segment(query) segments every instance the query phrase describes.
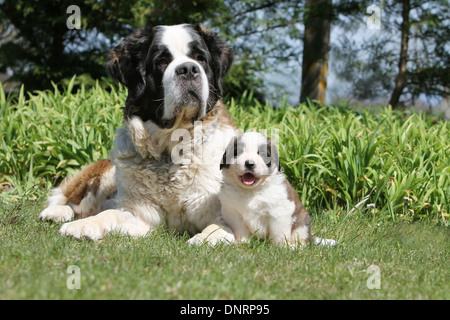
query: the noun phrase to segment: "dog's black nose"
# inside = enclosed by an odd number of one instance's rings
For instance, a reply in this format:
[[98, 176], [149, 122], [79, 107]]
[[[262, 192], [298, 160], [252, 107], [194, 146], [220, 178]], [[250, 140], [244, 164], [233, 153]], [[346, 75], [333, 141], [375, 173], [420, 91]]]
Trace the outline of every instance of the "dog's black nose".
[[198, 67], [195, 63], [190, 62], [186, 62], [178, 66], [175, 70], [177, 76], [182, 76], [188, 78], [194, 78], [198, 75], [200, 71]]
[[245, 166], [246, 168], [251, 169], [255, 166], [255, 162], [252, 160], [246, 160], [245, 162]]

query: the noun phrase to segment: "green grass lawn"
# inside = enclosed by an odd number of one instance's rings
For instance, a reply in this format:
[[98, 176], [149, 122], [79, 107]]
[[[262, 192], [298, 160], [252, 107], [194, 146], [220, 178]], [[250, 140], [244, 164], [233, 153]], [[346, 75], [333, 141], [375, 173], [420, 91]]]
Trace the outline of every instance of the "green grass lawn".
[[[411, 223], [404, 221], [378, 223], [372, 218], [355, 214], [348, 216], [313, 215], [313, 232], [318, 236], [338, 239], [340, 243], [334, 247], [320, 247], [311, 245], [300, 251], [279, 247], [266, 242], [254, 242], [238, 245], [225, 245], [214, 248], [205, 246], [191, 247], [185, 243], [188, 238], [162, 230], [147, 237], [135, 239], [117, 235], [111, 235], [98, 242], [59, 237], [58, 230], [61, 224], [38, 221], [38, 214], [44, 203], [26, 201], [21, 206], [2, 208], [0, 215], [0, 295], [1, 299], [450, 299], [449, 246], [449, 230], [430, 221]], [[78, 265], [80, 274], [80, 289], [69, 289], [66, 282], [75, 274], [67, 273], [68, 267]], [[379, 289], [374, 288], [376, 273], [366, 272], [371, 265], [379, 268]]]
[[[247, 244], [214, 247], [187, 247], [187, 237], [162, 230], [139, 240], [112, 234], [99, 242], [81, 241], [58, 236], [60, 224], [38, 221], [38, 215], [44, 207], [48, 190], [85, 164], [108, 157], [115, 130], [121, 126], [121, 109], [126, 95], [125, 90], [112, 87], [81, 88], [72, 94], [72, 81], [66, 89], [29, 93], [22, 89], [17, 96], [6, 96], [0, 85], [0, 299], [70, 299], [74, 298], [95, 299], [341, 299], [450, 299], [449, 275], [450, 147], [449, 123], [441, 119], [405, 111], [394, 111], [386, 107], [355, 111], [345, 106], [331, 106], [303, 104], [295, 108], [284, 104], [278, 109], [262, 105], [245, 94], [238, 100], [230, 99], [227, 104], [231, 115], [242, 130], [265, 130], [270, 137], [278, 134], [281, 166], [312, 217], [315, 236], [339, 240], [339, 245], [331, 248], [313, 246], [297, 251], [254, 241]], [[67, 289], [68, 266], [78, 266], [81, 276], [81, 290]], [[379, 283], [381, 289], [369, 289]]]

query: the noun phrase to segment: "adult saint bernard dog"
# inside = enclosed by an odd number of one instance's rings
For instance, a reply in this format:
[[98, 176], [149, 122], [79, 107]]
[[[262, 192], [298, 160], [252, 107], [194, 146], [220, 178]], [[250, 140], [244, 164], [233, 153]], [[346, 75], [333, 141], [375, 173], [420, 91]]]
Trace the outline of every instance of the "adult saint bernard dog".
[[[110, 160], [103, 160], [90, 165], [51, 191], [47, 207], [40, 215], [41, 219], [67, 222], [60, 229], [61, 235], [81, 238], [100, 239], [110, 232], [118, 232], [134, 236], [144, 236], [161, 225], [193, 236], [188, 243], [199, 244], [205, 241], [211, 244], [226, 240], [234, 241], [233, 233], [225, 224], [220, 214], [219, 194], [222, 175], [219, 165], [226, 147], [238, 130], [232, 121], [222, 101], [222, 80], [230, 68], [233, 58], [232, 48], [214, 33], [199, 25], [175, 25], [140, 29], [126, 38], [110, 54], [106, 66], [111, 75], [128, 88], [128, 94], [124, 109], [123, 128], [118, 130]], [[70, 222], [75, 216], [81, 219]]]

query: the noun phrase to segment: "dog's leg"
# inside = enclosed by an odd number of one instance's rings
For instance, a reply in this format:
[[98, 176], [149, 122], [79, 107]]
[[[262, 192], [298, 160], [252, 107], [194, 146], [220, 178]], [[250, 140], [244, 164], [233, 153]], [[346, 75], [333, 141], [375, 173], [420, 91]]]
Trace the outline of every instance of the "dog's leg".
[[310, 227], [306, 225], [300, 225], [292, 231], [291, 240], [290, 242], [292, 247], [297, 245], [299, 244], [303, 247], [307, 245], [310, 239]]
[[97, 215], [76, 221], [63, 224], [59, 232], [64, 236], [72, 236], [79, 239], [84, 238], [88, 238], [94, 240], [102, 239], [108, 232], [115, 231], [133, 236], [145, 236], [149, 231], [153, 230], [156, 226], [152, 226], [137, 217], [132, 212], [112, 209], [101, 212]]
[[64, 188], [58, 187], [53, 189], [48, 200], [48, 207], [41, 212], [39, 218], [43, 220], [51, 220], [59, 222], [64, 222], [72, 220], [74, 216], [74, 212], [72, 208], [67, 205], [68, 199], [64, 192]]
[[106, 200], [114, 195], [116, 190], [115, 171], [115, 167], [107, 158], [88, 165], [72, 177], [67, 178], [56, 188], [51, 191], [48, 201], [48, 207], [42, 211], [39, 217], [44, 220], [52, 220], [60, 222], [64, 222], [72, 220], [75, 216], [84, 218], [88, 216], [97, 214]]
[[270, 222], [269, 229], [269, 238], [276, 244], [282, 245], [283, 244], [287, 244], [290, 242], [291, 238], [291, 225], [287, 223], [282, 219], [278, 220], [275, 220]]
[[222, 206], [222, 216], [225, 221], [225, 222], [231, 229], [234, 235], [236, 243], [237, 242], [246, 242], [249, 234], [250, 233], [245, 223], [242, 218], [238, 213], [231, 209], [227, 208], [224, 206]]
[[224, 243], [233, 243], [235, 240], [232, 230], [222, 221], [217, 221], [219, 222], [211, 224], [205, 228], [202, 232], [197, 234], [189, 240], [188, 239], [188, 244], [193, 245], [200, 245], [205, 243], [209, 245], [214, 246], [219, 243], [223, 242]]
[[237, 242], [246, 242], [248, 239], [249, 234], [250, 234], [248, 229], [246, 228], [244, 224], [243, 224], [241, 225], [240, 225], [236, 228], [232, 228], [236, 243]]

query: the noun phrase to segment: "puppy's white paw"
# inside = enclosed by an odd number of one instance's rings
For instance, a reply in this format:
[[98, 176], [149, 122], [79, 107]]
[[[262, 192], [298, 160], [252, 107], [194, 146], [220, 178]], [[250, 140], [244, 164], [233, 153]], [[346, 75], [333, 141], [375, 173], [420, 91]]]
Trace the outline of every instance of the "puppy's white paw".
[[334, 246], [338, 244], [338, 242], [332, 239], [327, 239], [315, 237], [312, 240], [315, 245], [326, 246]]
[[187, 241], [188, 244], [193, 245], [199, 245], [206, 244], [212, 246], [214, 246], [220, 243], [234, 243], [235, 241], [234, 235], [227, 232], [219, 229], [215, 231], [211, 232], [209, 232], [205, 229], [202, 233], [199, 233]]
[[78, 239], [87, 238], [95, 241], [100, 239], [104, 237], [109, 231], [100, 223], [91, 219], [87, 218], [80, 220], [63, 224], [59, 231], [62, 236], [72, 236]]
[[58, 222], [64, 222], [72, 220], [74, 216], [74, 212], [70, 206], [64, 205], [53, 205], [55, 206], [50, 206], [43, 210], [40, 214], [39, 218], [43, 220], [52, 220]]
[[203, 244], [204, 242], [204, 238], [202, 234], [200, 233], [198, 234], [197, 234], [188, 240], [187, 243], [190, 245], [194, 245], [198, 246]]

